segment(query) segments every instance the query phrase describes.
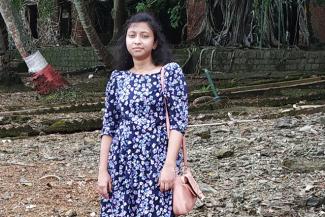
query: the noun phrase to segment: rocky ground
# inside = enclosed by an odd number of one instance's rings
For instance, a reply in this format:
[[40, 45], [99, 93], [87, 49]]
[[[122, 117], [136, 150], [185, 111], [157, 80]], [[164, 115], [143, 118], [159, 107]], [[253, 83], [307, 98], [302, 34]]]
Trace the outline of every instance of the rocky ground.
[[[215, 110], [198, 112], [190, 114], [190, 124], [187, 135], [189, 156], [194, 175], [206, 196], [205, 201], [198, 201], [196, 207], [188, 216], [248, 216], [292, 216], [303, 217], [325, 216], [325, 112], [323, 107], [305, 112], [293, 112], [285, 113], [283, 109], [292, 108], [292, 104], [284, 107], [225, 107]], [[99, 154], [99, 130], [64, 134], [54, 133], [48, 134], [40, 130], [38, 135], [30, 136], [24, 135], [0, 138], [0, 216], [8, 217], [63, 216], [98, 216], [99, 206], [99, 198], [94, 189], [97, 177], [97, 166]], [[0, 92], [1, 102], [0, 115], [2, 122], [2, 128], [15, 124], [16, 119], [8, 119], [8, 112], [50, 106], [52, 101], [66, 105], [71, 100], [76, 99], [73, 94], [51, 98], [39, 97], [34, 91], [23, 92]], [[101, 111], [84, 112], [68, 112], [44, 114], [27, 114], [19, 121], [32, 125], [50, 117], [70, 119], [101, 117]], [[88, 103], [102, 100], [102, 94], [89, 92]], [[324, 102], [309, 102], [305, 100], [304, 104], [324, 104]], [[88, 83], [87, 76], [80, 80]], [[63, 102], [56, 102], [60, 98]], [[212, 125], [201, 126], [208, 123]]]

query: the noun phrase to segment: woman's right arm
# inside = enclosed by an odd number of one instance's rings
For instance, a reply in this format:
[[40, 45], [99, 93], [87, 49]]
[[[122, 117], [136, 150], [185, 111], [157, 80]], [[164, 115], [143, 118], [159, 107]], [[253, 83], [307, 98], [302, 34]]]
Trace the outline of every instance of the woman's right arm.
[[107, 167], [108, 165], [108, 160], [109, 152], [112, 141], [112, 137], [107, 135], [103, 135], [101, 139], [100, 157], [99, 162], [98, 180], [98, 184], [97, 189], [99, 194], [103, 196], [105, 199], [109, 199], [109, 197], [108, 192], [112, 192], [112, 181]]
[[117, 110], [117, 102], [115, 94], [117, 86], [116, 74], [114, 70], [111, 75], [110, 81], [108, 83], [106, 87], [105, 96], [105, 110], [103, 118], [103, 126], [101, 132], [101, 139], [100, 156], [99, 163], [98, 184], [97, 189], [99, 194], [103, 196], [103, 197], [107, 199], [109, 198], [108, 193], [112, 191], [112, 182], [111, 177], [108, 170], [108, 160], [110, 149], [117, 125], [118, 124], [119, 114]]

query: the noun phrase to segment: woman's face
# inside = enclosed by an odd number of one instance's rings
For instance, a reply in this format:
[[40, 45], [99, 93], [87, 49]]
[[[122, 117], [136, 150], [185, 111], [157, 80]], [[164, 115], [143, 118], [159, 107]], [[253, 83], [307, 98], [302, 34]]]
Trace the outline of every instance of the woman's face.
[[151, 54], [152, 50], [156, 48], [157, 45], [154, 38], [154, 34], [153, 32], [146, 22], [140, 22], [136, 23], [132, 23], [128, 29], [127, 31], [126, 38], [126, 44], [128, 52], [130, 53], [133, 58], [133, 59], [142, 60], [147, 59], [149, 56], [151, 59]]

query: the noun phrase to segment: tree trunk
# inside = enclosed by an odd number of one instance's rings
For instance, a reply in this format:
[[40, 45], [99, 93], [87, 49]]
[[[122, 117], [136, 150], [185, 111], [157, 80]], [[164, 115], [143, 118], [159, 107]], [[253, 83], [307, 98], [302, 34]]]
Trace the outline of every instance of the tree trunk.
[[79, 18], [84, 30], [85, 31], [89, 41], [100, 59], [104, 64], [107, 68], [111, 68], [112, 64], [111, 63], [112, 57], [106, 49], [105, 47], [100, 40], [91, 22], [89, 15], [85, 6], [84, 0], [74, 0], [75, 7], [77, 11]]
[[8, 67], [10, 60], [9, 53], [7, 52], [8, 50], [8, 33], [6, 27], [6, 25], [1, 15], [0, 16], [0, 85], [8, 87], [24, 85], [21, 79], [15, 72], [9, 71], [8, 72]]
[[0, 55], [4, 54], [4, 52], [5, 54], [8, 48], [8, 33], [6, 27], [6, 25], [1, 15], [0, 16]]
[[18, 16], [14, 11], [9, 0], [1, 0], [0, 3], [0, 12], [7, 26], [7, 28], [10, 33], [11, 34], [14, 41], [17, 49], [22, 57], [24, 58], [28, 56], [30, 51], [31, 51], [28, 45], [29, 44], [30, 44], [27, 37], [23, 31], [19, 31], [19, 30], [23, 30], [23, 28], [18, 28], [22, 25], [19, 22], [19, 18], [16, 16]]
[[113, 43], [117, 41], [122, 31], [123, 25], [125, 21], [126, 15], [125, 0], [114, 0], [114, 7], [112, 12], [112, 16], [114, 20], [114, 24], [113, 35], [110, 43], [112, 44]]
[[29, 70], [32, 74], [32, 80], [35, 86], [35, 89], [41, 94], [47, 94], [53, 91], [60, 89], [68, 84], [58, 72], [54, 70], [52, 66], [45, 61], [44, 57], [38, 52], [36, 52], [32, 55], [28, 55], [32, 52], [31, 48], [31, 41], [26, 35], [17, 13], [15, 13], [14, 9], [11, 5], [11, 1], [7, 0], [0, 0], [0, 13], [1, 13], [8, 30], [10, 33], [15, 43], [17, 49], [29, 68]]
[[207, 1], [203, 0], [187, 0], [186, 2], [187, 22], [187, 41], [189, 42], [196, 39], [201, 35], [204, 30], [206, 23], [206, 19]]

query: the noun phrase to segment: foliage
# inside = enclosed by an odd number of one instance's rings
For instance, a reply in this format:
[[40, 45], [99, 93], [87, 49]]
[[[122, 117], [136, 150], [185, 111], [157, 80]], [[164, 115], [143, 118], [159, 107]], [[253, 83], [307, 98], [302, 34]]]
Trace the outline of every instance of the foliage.
[[316, 3], [320, 5], [324, 5], [325, 4], [325, 0], [316, 0]]
[[185, 4], [184, 1], [178, 1], [178, 3], [177, 4], [173, 6], [169, 6], [166, 1], [167, 0], [146, 0], [139, 2], [136, 6], [136, 11], [138, 12], [151, 11], [156, 13], [158, 15], [162, 8], [170, 7], [168, 10], [169, 19], [171, 24], [172, 28], [176, 29], [182, 25], [182, 13], [185, 8]]
[[207, 92], [211, 91], [213, 89], [209, 86], [211, 85], [202, 85], [201, 87], [193, 91], [194, 92], [196, 93]]
[[184, 5], [181, 5], [181, 4], [180, 0], [177, 5], [172, 8], [171, 7], [168, 11], [169, 17], [170, 15], [171, 26], [175, 29], [180, 26], [181, 26], [182, 22], [181, 24], [181, 18], [182, 10], [184, 9]]
[[[55, 5], [55, 1], [51, 0], [42, 0], [38, 2], [38, 10], [40, 19], [47, 18], [51, 17], [54, 11], [55, 11], [54, 9]], [[23, 8], [25, 4], [25, 0], [11, 0], [12, 5], [15, 9], [19, 11]]]
[[50, 94], [43, 97], [42, 98], [45, 102], [50, 103], [59, 103], [76, 101], [78, 98], [79, 97], [80, 97], [76, 89], [71, 88], [69, 89], [65, 89], [61, 90], [51, 93]]
[[41, 0], [40, 2], [39, 0], [38, 7], [39, 15], [40, 19], [44, 19], [49, 18], [53, 15], [53, 13], [55, 10], [55, 1], [51, 0]]
[[24, 4], [24, 0], [11, 0], [12, 6], [17, 10], [23, 9], [22, 8]]
[[164, 1], [166, 0], [146, 0], [138, 3], [136, 7], [137, 12], [151, 11], [158, 12], [159, 12], [160, 8], [164, 7], [166, 2]]

